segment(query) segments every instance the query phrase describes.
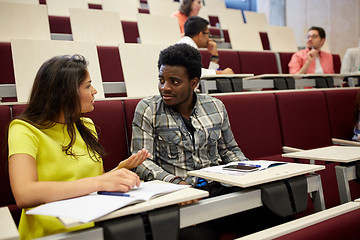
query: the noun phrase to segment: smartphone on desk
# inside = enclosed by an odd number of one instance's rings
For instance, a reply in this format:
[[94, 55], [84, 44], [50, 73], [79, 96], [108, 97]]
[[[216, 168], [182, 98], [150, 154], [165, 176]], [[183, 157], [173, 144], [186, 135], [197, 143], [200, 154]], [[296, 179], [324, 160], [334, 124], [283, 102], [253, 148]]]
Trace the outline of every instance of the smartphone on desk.
[[254, 171], [259, 170], [260, 167], [259, 166], [249, 165], [240, 164], [238, 165], [232, 165], [224, 166], [223, 169], [226, 170], [231, 170], [245, 172], [250, 172]]

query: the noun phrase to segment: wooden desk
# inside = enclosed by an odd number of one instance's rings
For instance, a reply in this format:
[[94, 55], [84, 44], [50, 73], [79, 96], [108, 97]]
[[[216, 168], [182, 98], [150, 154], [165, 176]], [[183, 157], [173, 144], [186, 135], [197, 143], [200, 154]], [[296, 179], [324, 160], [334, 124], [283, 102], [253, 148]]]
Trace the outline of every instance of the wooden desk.
[[[348, 146], [329, 146], [331, 147], [326, 147], [315, 149], [296, 152], [283, 154], [282, 156], [285, 157], [304, 159], [314, 160], [318, 160], [334, 162], [345, 163], [349, 163], [360, 160], [360, 147]], [[348, 182], [351, 180], [356, 179], [355, 166], [336, 166], [335, 168], [338, 185], [340, 198], [341, 203], [345, 203], [351, 201], [351, 196]]]
[[0, 210], [0, 223], [1, 221], [0, 228], [0, 239], [13, 240], [19, 239], [19, 234], [16, 226], [14, 222], [10, 212], [8, 208], [6, 207], [1, 207]]
[[263, 170], [253, 172], [243, 175], [230, 175], [222, 174], [211, 172], [207, 172], [200, 170], [192, 171], [188, 172], [188, 175], [199, 177], [232, 185], [237, 186], [244, 188], [255, 186], [266, 183], [289, 178], [305, 174], [314, 172], [320, 170], [325, 169], [325, 166], [317, 165], [304, 164], [292, 163], [285, 163], [287, 164], [280, 165]]
[[[192, 205], [181, 208], [181, 212], [192, 218], [188, 223], [184, 221], [185, 226], [190, 226], [190, 222], [204, 222], [215, 218], [232, 214], [258, 207], [263, 206], [261, 199], [261, 190], [253, 187], [261, 184], [305, 174], [324, 169], [324, 166], [319, 166], [306, 164], [286, 163], [288, 164], [281, 165], [264, 170], [249, 173], [241, 176], [220, 174], [219, 173], [207, 172], [199, 170], [187, 172], [190, 175], [195, 176], [237, 186], [247, 188], [242, 191], [202, 200]], [[307, 175], [308, 193], [312, 193], [312, 197], [314, 202], [314, 207], [315, 211], [321, 211], [325, 209], [325, 206], [320, 176], [316, 174]]]

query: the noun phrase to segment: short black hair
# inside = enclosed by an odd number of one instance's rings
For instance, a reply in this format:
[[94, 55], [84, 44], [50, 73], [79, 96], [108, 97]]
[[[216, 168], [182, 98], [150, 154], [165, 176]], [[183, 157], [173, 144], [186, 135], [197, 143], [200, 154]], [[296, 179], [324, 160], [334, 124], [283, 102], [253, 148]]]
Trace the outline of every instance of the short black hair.
[[202, 65], [201, 56], [199, 51], [193, 47], [185, 43], [179, 43], [170, 46], [160, 52], [158, 63], [158, 70], [162, 65], [177, 66], [182, 66], [186, 68], [189, 80], [196, 78], [200, 79]]
[[184, 25], [184, 28], [185, 36], [193, 37], [197, 35], [201, 32], [206, 31], [207, 26], [209, 25], [209, 21], [198, 16], [193, 16], [188, 18]]
[[310, 30], [314, 30], [318, 31], [320, 38], [324, 39], [326, 38], [326, 34], [324, 29], [320, 27], [314, 26], [313, 26], [309, 28], [308, 33]]

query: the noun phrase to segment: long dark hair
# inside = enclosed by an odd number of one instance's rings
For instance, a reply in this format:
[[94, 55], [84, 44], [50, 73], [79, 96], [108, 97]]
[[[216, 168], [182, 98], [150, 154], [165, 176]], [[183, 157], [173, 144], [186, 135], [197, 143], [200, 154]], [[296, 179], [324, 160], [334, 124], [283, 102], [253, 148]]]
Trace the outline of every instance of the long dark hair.
[[88, 75], [86, 59], [80, 55], [65, 55], [54, 57], [48, 60], [41, 66], [36, 75], [27, 107], [23, 114], [17, 118], [28, 122], [39, 128], [49, 128], [55, 125], [63, 113], [66, 128], [70, 138], [70, 142], [62, 147], [64, 152], [68, 155], [76, 157], [75, 153], [71, 150], [76, 140], [76, 127], [86, 144], [88, 153], [93, 160], [98, 161], [105, 155], [104, 149], [100, 144], [95, 133], [85, 126], [81, 118], [81, 103], [79, 93], [79, 87]]
[[179, 11], [188, 17], [189, 17], [192, 10], [191, 8], [192, 2], [195, 0], [181, 0], [180, 2]]

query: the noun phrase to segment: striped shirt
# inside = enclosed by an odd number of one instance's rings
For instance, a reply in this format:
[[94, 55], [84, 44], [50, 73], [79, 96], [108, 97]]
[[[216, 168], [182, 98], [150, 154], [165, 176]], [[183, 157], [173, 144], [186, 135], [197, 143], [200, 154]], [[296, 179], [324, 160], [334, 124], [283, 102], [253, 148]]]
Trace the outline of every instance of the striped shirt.
[[180, 114], [164, 104], [163, 100], [159, 95], [143, 99], [138, 104], [136, 108], [132, 126], [133, 131], [131, 148], [133, 153], [144, 148], [148, 150], [152, 156], [144, 161], [142, 165], [138, 166], [136, 170], [137, 174], [145, 181], [155, 179], [164, 181], [177, 183], [183, 180], [193, 185], [194, 178], [187, 175], [187, 171], [194, 170], [226, 163], [233, 161], [241, 161], [248, 160], [237, 145], [230, 127], [228, 116], [224, 105], [220, 100], [209, 96], [195, 94], [196, 103], [190, 117], [191, 123], [195, 129], [194, 138], [189, 132]]

